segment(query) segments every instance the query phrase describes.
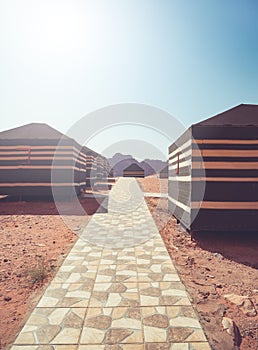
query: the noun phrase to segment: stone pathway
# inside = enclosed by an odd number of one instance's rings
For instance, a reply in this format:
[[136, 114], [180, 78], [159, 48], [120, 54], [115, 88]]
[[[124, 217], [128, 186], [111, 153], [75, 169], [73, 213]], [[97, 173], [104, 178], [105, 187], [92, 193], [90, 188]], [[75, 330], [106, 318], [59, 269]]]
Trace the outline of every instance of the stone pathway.
[[182, 283], [169, 256], [147, 207], [142, 193], [135, 179], [121, 178], [110, 192], [107, 214], [95, 214], [62, 265], [12, 346], [11, 350], [206, 350], [211, 350]]

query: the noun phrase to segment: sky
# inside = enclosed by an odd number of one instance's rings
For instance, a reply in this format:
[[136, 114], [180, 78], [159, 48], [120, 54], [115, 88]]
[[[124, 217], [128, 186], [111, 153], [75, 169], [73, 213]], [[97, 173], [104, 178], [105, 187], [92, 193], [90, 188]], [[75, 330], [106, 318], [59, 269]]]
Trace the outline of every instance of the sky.
[[[0, 131], [32, 122], [44, 122], [65, 133], [84, 116], [111, 105], [130, 103], [153, 106], [172, 115], [171, 129], [175, 118], [185, 127], [242, 103], [258, 103], [258, 2], [254, 0], [94, 0], [0, 0], [0, 112], [1, 120]], [[131, 149], [136, 157], [143, 158], [142, 151], [137, 154], [137, 147], [131, 148], [131, 140], [126, 147], [126, 140], [136, 139], [156, 145], [166, 158], [167, 146], [172, 141], [150, 132], [147, 125], [144, 130], [126, 126], [115, 129], [110, 122], [109, 130], [99, 130], [87, 145], [100, 152], [111, 149], [116, 142], [120, 142], [122, 153]], [[146, 147], [146, 158], [155, 157], [156, 153]], [[171, 128], [168, 122], [167, 129]]]

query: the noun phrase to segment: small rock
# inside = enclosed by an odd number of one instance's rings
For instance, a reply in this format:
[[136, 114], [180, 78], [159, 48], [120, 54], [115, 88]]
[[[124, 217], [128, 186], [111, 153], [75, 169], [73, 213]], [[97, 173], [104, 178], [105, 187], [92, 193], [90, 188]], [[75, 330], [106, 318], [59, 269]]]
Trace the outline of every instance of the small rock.
[[73, 231], [78, 231], [82, 228], [78, 227], [75, 227], [74, 226]]
[[222, 322], [223, 329], [227, 331], [227, 333], [231, 335], [233, 338], [234, 336], [234, 324], [233, 320], [227, 317], [223, 317]]
[[5, 298], [4, 296], [4, 301], [8, 302], [12, 300], [12, 298], [8, 296], [6, 296]]
[[211, 292], [207, 292], [199, 291], [200, 297], [204, 299], [207, 299], [209, 297], [210, 293]]
[[2, 260], [4, 261], [2, 262], [8, 262], [8, 259], [6, 258]]
[[236, 345], [240, 344], [241, 340], [241, 337], [238, 328], [235, 323], [232, 319], [227, 317], [223, 317], [222, 322], [223, 329], [226, 330], [227, 333], [232, 336], [233, 340], [234, 340], [234, 344]]
[[238, 295], [231, 293], [233, 294], [228, 294], [224, 295], [224, 299], [225, 298], [231, 302], [238, 306], [241, 306], [243, 304], [244, 300], [246, 300], [248, 297]]
[[252, 317], [256, 316], [257, 314], [253, 301], [249, 298], [245, 300], [243, 304], [240, 308], [243, 313], [247, 316]]
[[223, 259], [224, 258], [222, 254], [216, 252], [212, 254], [214, 255], [212, 256], [219, 258], [219, 259]]
[[223, 296], [225, 298], [234, 304], [238, 306], [241, 311], [247, 316], [252, 317], [257, 315], [257, 311], [256, 310], [253, 302], [250, 298], [246, 296], [242, 296], [234, 294], [227, 294]]

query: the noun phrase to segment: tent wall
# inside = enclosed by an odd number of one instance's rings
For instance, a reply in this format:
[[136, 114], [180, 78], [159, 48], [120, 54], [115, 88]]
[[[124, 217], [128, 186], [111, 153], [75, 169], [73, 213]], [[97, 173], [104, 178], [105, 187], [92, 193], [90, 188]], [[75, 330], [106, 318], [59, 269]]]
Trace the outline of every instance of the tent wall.
[[[192, 170], [192, 215], [194, 218], [191, 229], [194, 231], [204, 231], [208, 230], [225, 231], [239, 231], [246, 230], [250, 231], [258, 229], [258, 150], [258, 127], [254, 126], [250, 126], [240, 127], [223, 125], [221, 126], [192, 126], [193, 137], [195, 141], [193, 145]], [[203, 191], [202, 196], [199, 195]]]
[[143, 171], [128, 171], [124, 170], [123, 173], [123, 177], [130, 177], [143, 178], [145, 177], [144, 173], [144, 169]]
[[169, 163], [168, 170], [169, 168], [168, 187], [168, 203], [170, 212], [187, 228], [189, 228], [191, 223], [191, 166], [192, 144], [191, 129], [189, 129], [174, 143], [169, 147]]
[[95, 156], [91, 154], [87, 154], [86, 161], [86, 184], [89, 188], [89, 186], [93, 186], [97, 179], [97, 161], [96, 156]]
[[96, 176], [98, 180], [103, 180], [107, 179], [109, 172], [109, 164], [106, 158], [100, 155], [98, 155], [97, 158], [97, 172]]
[[[20, 197], [33, 197], [52, 196], [51, 186], [59, 189], [57, 190], [65, 196], [74, 192], [78, 194], [85, 178], [84, 174], [86, 170], [83, 162], [83, 158], [78, 148], [75, 143], [68, 140], [60, 146], [57, 147], [59, 140], [48, 140], [20, 139], [6, 140], [0, 139], [0, 193]], [[54, 168], [54, 178], [50, 177]]]
[[44, 123], [31, 123], [15, 128], [0, 132], [0, 194], [12, 195], [19, 198], [30, 197], [55, 197], [55, 199], [67, 198], [78, 195], [87, 185], [94, 184], [97, 178], [97, 159], [100, 159], [99, 176], [103, 177], [107, 170], [107, 160], [103, 157], [95, 152], [84, 146], [83, 147], [74, 140]]
[[143, 178], [145, 177], [145, 173], [143, 168], [142, 168], [136, 163], [132, 163], [132, 164], [126, 167], [123, 171], [123, 177], [134, 177]]

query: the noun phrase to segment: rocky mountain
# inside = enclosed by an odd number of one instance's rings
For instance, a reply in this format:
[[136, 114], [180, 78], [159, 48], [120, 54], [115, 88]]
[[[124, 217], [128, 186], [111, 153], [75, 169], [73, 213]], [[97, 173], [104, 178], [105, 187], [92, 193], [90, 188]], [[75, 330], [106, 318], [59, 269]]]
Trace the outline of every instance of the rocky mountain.
[[114, 176], [123, 176], [123, 170], [130, 165], [134, 163], [138, 164], [140, 166], [144, 169], [145, 173], [145, 176], [151, 175], [157, 173], [159, 173], [163, 168], [167, 166], [167, 162], [159, 160], [150, 159], [146, 159], [140, 162], [135, 159], [132, 155], [125, 155], [120, 153], [116, 153], [113, 157], [108, 159], [110, 165], [113, 169]]

